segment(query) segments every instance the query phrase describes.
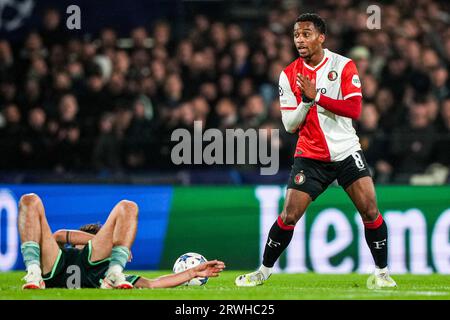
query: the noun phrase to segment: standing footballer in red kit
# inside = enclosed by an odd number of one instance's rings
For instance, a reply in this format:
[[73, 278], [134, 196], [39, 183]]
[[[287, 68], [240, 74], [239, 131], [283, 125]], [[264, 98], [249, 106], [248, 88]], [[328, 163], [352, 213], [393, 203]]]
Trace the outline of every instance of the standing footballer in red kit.
[[357, 136], [351, 122], [360, 116], [362, 99], [361, 84], [356, 67], [352, 60], [323, 48], [326, 31], [326, 25], [323, 19], [316, 14], [307, 13], [299, 16], [294, 26], [294, 43], [300, 56], [281, 72], [279, 83], [280, 106], [283, 124], [289, 133], [299, 133], [283, 211], [270, 229], [261, 267], [257, 271], [237, 277], [235, 283], [239, 286], [254, 286], [262, 284], [270, 277], [273, 266], [292, 239], [295, 226], [310, 204], [336, 179], [351, 199], [361, 216], [365, 229], [365, 237], [375, 263], [375, 271], [370, 284], [370, 288], [395, 287], [396, 283], [389, 275], [387, 267], [387, 227], [377, 207], [374, 185]]

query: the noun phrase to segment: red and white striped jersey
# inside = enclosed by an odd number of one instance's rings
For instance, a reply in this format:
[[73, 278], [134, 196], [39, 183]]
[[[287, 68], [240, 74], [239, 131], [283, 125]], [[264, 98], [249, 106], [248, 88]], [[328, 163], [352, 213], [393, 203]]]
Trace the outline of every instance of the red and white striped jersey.
[[[295, 60], [281, 72], [279, 83], [280, 107], [281, 111], [295, 110], [301, 102], [301, 91], [296, 82], [297, 73], [316, 79], [316, 87], [318, 92], [333, 99], [344, 100], [354, 96], [362, 96], [361, 85], [356, 67], [352, 60], [324, 48], [324, 56], [322, 61], [315, 67], [308, 66], [301, 57]], [[352, 119], [337, 115], [325, 109], [316, 103], [310, 109], [304, 121], [299, 127], [299, 136], [294, 157], [305, 157], [327, 162], [341, 161], [353, 153], [361, 149], [358, 137], [352, 124]]]

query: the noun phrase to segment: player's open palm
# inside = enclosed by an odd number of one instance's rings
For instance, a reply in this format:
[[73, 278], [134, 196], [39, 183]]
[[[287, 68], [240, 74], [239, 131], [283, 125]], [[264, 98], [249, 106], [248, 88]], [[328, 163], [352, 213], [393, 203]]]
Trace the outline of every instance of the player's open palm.
[[208, 261], [197, 266], [194, 270], [196, 271], [197, 277], [217, 277], [221, 271], [225, 268], [225, 266], [224, 262], [217, 260], [211, 260], [213, 261]]

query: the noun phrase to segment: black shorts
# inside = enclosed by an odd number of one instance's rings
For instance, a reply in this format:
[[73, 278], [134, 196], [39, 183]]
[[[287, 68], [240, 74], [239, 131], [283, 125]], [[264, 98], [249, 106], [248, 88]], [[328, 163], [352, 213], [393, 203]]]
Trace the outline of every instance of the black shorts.
[[366, 176], [372, 176], [362, 151], [361, 150], [354, 153], [342, 161], [332, 162], [324, 162], [312, 159], [299, 157], [295, 158], [294, 161], [288, 183], [288, 188], [299, 190], [309, 194], [314, 201], [336, 178], [339, 185], [345, 189], [355, 181]]
[[[60, 249], [57, 259], [50, 273], [43, 275], [43, 279], [47, 288], [67, 288], [73, 285], [77, 285], [74, 279], [75, 272], [79, 270], [80, 276], [80, 282], [79, 284], [81, 288], [96, 288], [100, 287], [101, 281], [104, 277], [109, 265], [110, 258], [108, 258], [94, 262], [90, 259], [92, 251], [91, 241], [89, 241], [87, 245], [82, 249], [68, 248]], [[126, 280], [134, 285], [140, 277], [132, 275], [126, 275]]]

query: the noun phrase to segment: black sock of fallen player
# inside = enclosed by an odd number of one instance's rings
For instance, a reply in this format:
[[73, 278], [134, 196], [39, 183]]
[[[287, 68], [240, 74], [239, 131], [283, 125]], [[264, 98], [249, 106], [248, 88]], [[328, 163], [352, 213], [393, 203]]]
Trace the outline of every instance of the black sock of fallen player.
[[263, 256], [263, 265], [270, 268], [274, 265], [277, 260], [289, 244], [293, 236], [294, 230], [294, 226], [285, 225], [280, 216], [270, 229], [268, 237]]
[[365, 235], [366, 241], [369, 247], [374, 260], [376, 266], [381, 269], [387, 266], [387, 257], [388, 253], [387, 240], [387, 226], [383, 219], [380, 212], [376, 220], [372, 222], [364, 222], [365, 230]]

